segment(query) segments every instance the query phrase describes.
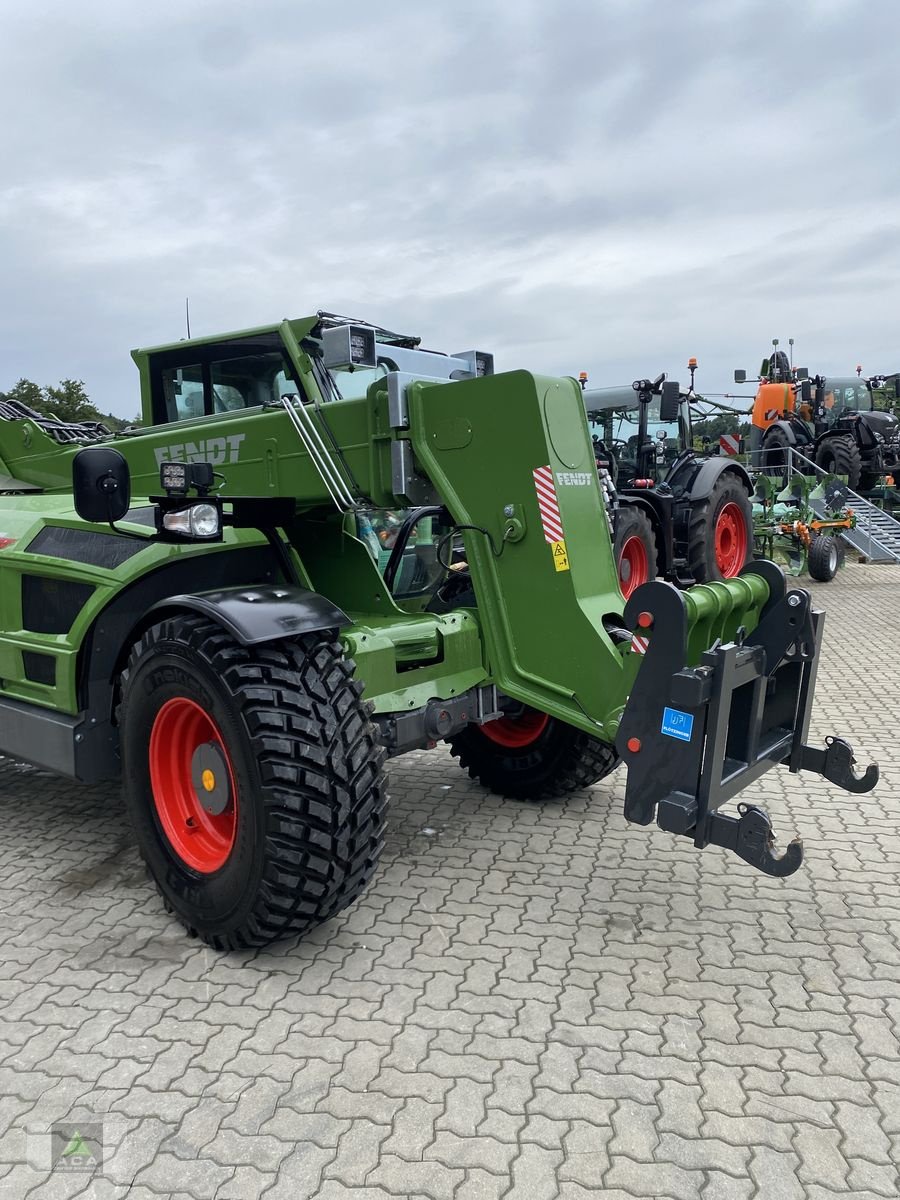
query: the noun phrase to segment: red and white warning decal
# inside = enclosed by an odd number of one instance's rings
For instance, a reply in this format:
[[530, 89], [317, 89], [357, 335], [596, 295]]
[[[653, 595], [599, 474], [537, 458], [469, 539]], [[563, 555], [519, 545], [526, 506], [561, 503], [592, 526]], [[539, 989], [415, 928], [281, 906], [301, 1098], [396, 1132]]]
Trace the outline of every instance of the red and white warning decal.
[[646, 654], [649, 644], [649, 638], [633, 634], [631, 640], [631, 651], [641, 655]]
[[557, 543], [564, 539], [561, 517], [551, 467], [547, 465], [533, 469], [533, 474], [545, 539], [549, 543]]
[[731, 456], [737, 456], [740, 452], [740, 436], [737, 434], [722, 434], [719, 439], [720, 447], [720, 453]]

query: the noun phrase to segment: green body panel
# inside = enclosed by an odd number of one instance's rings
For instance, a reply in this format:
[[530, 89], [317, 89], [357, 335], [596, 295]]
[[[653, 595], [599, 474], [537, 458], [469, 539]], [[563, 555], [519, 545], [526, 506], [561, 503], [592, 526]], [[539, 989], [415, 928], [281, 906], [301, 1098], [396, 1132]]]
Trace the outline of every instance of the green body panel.
[[[642, 658], [608, 631], [621, 626], [623, 606], [581, 392], [574, 380], [550, 379], [517, 372], [445, 383], [414, 382], [407, 389], [408, 428], [391, 426], [386, 383], [377, 381], [363, 398], [324, 402], [301, 341], [316, 322], [314, 318], [246, 332], [277, 334], [324, 442], [338, 446], [367, 504], [388, 508], [409, 503], [395, 494], [391, 446], [400, 439], [410, 441], [418, 480], [446, 506], [463, 532], [477, 608], [440, 616], [415, 611], [416, 603], [397, 603], [386, 589], [376, 559], [355, 533], [352, 515], [337, 511], [288, 414], [279, 406], [241, 410], [162, 425], [110, 440], [130, 464], [133, 508], [159, 491], [159, 463], [168, 460], [212, 461], [225, 478], [220, 496], [290, 497], [296, 514], [284, 527], [301, 581], [342, 608], [354, 623], [341, 634], [369, 698], [380, 713], [410, 711], [434, 698], [449, 699], [483, 682], [603, 739], [612, 739]], [[109, 602], [127, 586], [187, 556], [197, 558], [195, 591], [208, 587], [202, 558], [223, 545], [151, 543], [118, 567], [107, 569], [29, 551], [33, 538], [48, 524], [113, 535], [105, 525], [88, 526], [75, 515], [71, 494], [72, 459], [80, 446], [57, 444], [32, 420], [0, 420], [0, 472], [45, 489], [45, 495], [0, 495], [0, 534], [13, 542], [0, 552], [0, 694], [74, 714], [79, 710], [79, 654], [87, 634]], [[741, 579], [694, 589], [687, 595], [695, 658], [715, 640], [754, 626], [768, 590], [762, 580]], [[41, 634], [23, 630], [21, 575], [89, 584], [94, 589], [66, 634]], [[551, 474], [564, 544], [552, 544], [539, 504], [533, 471], [544, 467]], [[56, 684], [26, 682], [21, 654], [29, 649], [54, 655]], [[183, 350], [188, 342], [133, 354], [140, 371], [145, 418], [151, 415], [151, 369], [155, 352]], [[225, 529], [224, 549], [264, 543], [260, 532]], [[121, 528], [146, 536], [148, 528], [125, 520]], [[203, 346], [228, 339], [196, 339]], [[134, 611], [136, 628], [146, 613]]]

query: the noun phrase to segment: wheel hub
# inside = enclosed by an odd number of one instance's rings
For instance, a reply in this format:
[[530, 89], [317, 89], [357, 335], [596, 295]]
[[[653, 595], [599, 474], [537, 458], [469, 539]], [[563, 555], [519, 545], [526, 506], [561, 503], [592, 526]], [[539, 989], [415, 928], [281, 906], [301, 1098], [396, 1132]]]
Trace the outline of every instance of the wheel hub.
[[743, 513], [739, 505], [730, 501], [722, 508], [716, 524], [714, 538], [714, 549], [717, 566], [724, 578], [731, 578], [738, 575], [746, 559], [748, 544], [747, 533]]
[[209, 874], [222, 868], [230, 856], [234, 845], [237, 825], [237, 794], [231, 761], [220, 729], [203, 707], [187, 697], [177, 696], [165, 702], [158, 711], [151, 730], [148, 751], [150, 783], [157, 818], [171, 849], [186, 866], [201, 874]]
[[192, 756], [191, 773], [194, 790], [198, 802], [207, 813], [216, 816], [225, 811], [230, 799], [230, 792], [228, 770], [221, 748], [215, 742], [204, 742], [197, 747]]

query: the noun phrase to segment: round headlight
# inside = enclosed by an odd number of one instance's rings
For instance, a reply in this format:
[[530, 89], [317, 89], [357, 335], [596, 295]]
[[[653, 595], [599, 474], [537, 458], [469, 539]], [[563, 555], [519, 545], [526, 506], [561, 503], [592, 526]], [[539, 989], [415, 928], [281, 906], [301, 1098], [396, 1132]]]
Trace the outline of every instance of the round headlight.
[[202, 538], [214, 537], [219, 531], [219, 515], [216, 507], [209, 504], [197, 504], [190, 507], [190, 517], [191, 531], [194, 536]]

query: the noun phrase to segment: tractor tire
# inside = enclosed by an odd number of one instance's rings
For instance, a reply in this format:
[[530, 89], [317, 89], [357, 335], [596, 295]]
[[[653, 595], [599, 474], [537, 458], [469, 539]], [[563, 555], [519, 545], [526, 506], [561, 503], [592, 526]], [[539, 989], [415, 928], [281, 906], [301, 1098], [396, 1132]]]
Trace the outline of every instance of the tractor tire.
[[854, 491], [859, 487], [861, 475], [861, 458], [859, 448], [851, 436], [839, 435], [832, 437], [826, 437], [817, 447], [815, 457], [816, 464], [824, 471], [840, 476], [846, 476], [849, 488]]
[[821, 534], [813, 538], [809, 547], [807, 567], [810, 578], [822, 582], [829, 582], [834, 578], [842, 562], [843, 554], [837, 538], [833, 536]]
[[615, 559], [618, 571], [620, 591], [626, 600], [638, 586], [655, 579], [657, 560], [655, 532], [647, 514], [636, 507], [624, 506], [618, 509], [615, 532]]
[[252, 947], [305, 932], [343, 910], [362, 893], [374, 871], [382, 848], [385, 810], [383, 752], [351, 663], [331, 636], [321, 633], [245, 648], [211, 620], [180, 614], [151, 627], [132, 649], [123, 678], [119, 719], [125, 801], [145, 861], [167, 906], [192, 933], [219, 950]]
[[692, 507], [687, 551], [690, 571], [696, 582], [703, 583], [736, 577], [751, 558], [753, 549], [753, 529], [751, 501], [745, 487], [735, 475], [724, 474], [719, 477], [707, 498], [695, 501]]
[[787, 483], [789, 476], [788, 465], [791, 442], [783, 429], [773, 425], [767, 432], [763, 439], [760, 454], [760, 459], [762, 472], [769, 477], [780, 478], [784, 487]]
[[522, 706], [519, 712], [479, 726], [471, 725], [448, 739], [451, 751], [471, 777], [493, 792], [513, 799], [536, 801], [557, 799], [592, 785], [613, 771], [620, 761], [613, 746], [537, 710]]

